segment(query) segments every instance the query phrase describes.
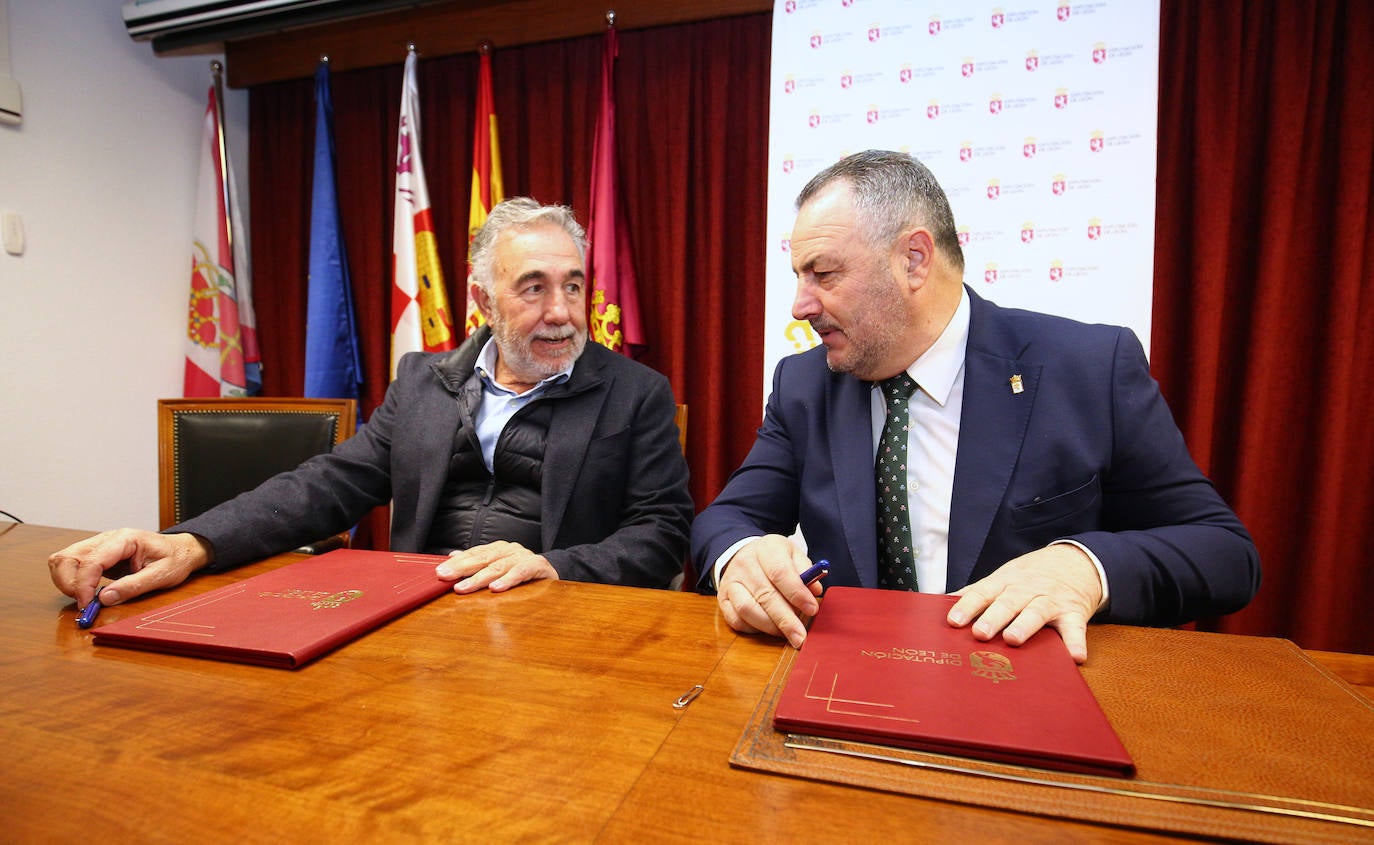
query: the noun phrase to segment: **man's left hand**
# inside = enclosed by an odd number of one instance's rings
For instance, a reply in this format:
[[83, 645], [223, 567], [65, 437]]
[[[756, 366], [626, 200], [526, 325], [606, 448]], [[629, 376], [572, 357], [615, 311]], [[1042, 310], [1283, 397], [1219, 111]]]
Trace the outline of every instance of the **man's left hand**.
[[493, 592], [501, 592], [529, 581], [543, 579], [558, 580], [559, 576], [548, 560], [517, 543], [499, 541], [452, 553], [448, 559], [435, 569], [439, 579], [455, 581], [454, 591], [461, 594], [471, 593], [485, 588]]
[[1075, 661], [1081, 664], [1087, 659], [1086, 626], [1101, 604], [1102, 588], [1096, 568], [1084, 552], [1071, 544], [1055, 544], [1018, 557], [1008, 562], [987, 577], [955, 592], [960, 597], [948, 614], [948, 622], [959, 628], [972, 623], [972, 632], [977, 639], [988, 642], [1001, 631], [1004, 641], [1018, 647], [1047, 624], [1057, 630]]

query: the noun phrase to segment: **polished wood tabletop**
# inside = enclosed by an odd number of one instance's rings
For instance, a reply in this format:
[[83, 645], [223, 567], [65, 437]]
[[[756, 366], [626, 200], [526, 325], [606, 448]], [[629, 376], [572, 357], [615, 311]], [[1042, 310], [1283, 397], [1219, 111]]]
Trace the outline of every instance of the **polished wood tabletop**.
[[[45, 562], [49, 553], [92, 532], [24, 525], [0, 525], [0, 761], [0, 839], [7, 842], [586, 841], [850, 842], [885, 837], [901, 841], [1054, 842], [1172, 842], [1144, 831], [1048, 818], [732, 768], [729, 758], [784, 648], [777, 640], [735, 635], [709, 598], [690, 594], [566, 582], [535, 582], [504, 594], [446, 595], [297, 671], [93, 646], [90, 633], [75, 627], [75, 604], [52, 587]], [[99, 625], [299, 559], [288, 554], [229, 573], [195, 579], [175, 590], [102, 612]], [[1332, 655], [1357, 681], [1374, 682], [1374, 660]], [[672, 704], [699, 683], [703, 693], [683, 709]]]

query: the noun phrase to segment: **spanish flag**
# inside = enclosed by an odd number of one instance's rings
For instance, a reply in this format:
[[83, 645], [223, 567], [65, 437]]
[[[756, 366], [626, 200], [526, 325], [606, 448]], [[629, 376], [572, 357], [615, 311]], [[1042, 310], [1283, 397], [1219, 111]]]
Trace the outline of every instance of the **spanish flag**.
[[411, 351], [437, 352], [455, 348], [452, 320], [436, 245], [432, 216], [420, 148], [419, 98], [416, 77], [417, 56], [412, 50], [405, 61], [397, 146], [393, 238], [392, 332], [390, 375], [395, 380], [399, 358]]
[[[469, 222], [469, 243], [486, 221], [491, 209], [505, 199], [501, 172], [497, 122], [492, 92], [490, 44], [483, 44], [480, 50], [477, 102], [473, 151], [473, 170]], [[485, 322], [469, 292], [466, 303], [465, 335], [469, 335]]]
[[632, 357], [642, 352], [645, 346], [641, 325], [630, 241], [618, 195], [615, 128], [614, 67], [617, 50], [616, 31], [612, 22], [606, 33], [601, 73], [601, 102], [595, 129], [588, 236], [588, 263], [591, 274], [591, 308], [589, 328], [592, 339], [610, 349]]

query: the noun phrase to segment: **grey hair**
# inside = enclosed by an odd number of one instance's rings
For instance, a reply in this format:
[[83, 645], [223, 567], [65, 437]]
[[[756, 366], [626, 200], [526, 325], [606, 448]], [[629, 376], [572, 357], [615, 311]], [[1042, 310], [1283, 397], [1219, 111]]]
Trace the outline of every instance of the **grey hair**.
[[574, 242], [581, 260], [586, 263], [586, 233], [568, 207], [560, 205], [542, 205], [529, 197], [514, 197], [496, 205], [474, 237], [469, 248], [469, 260], [473, 279], [490, 295], [493, 291], [493, 266], [495, 258], [495, 247], [502, 234], [511, 229], [525, 230], [544, 225], [559, 227], [569, 235]]
[[887, 248], [905, 230], [913, 226], [923, 226], [931, 230], [936, 246], [962, 274], [964, 259], [948, 198], [933, 174], [924, 164], [908, 154], [881, 150], [868, 150], [845, 157], [812, 178], [798, 195], [796, 206], [798, 210], [823, 189], [838, 181], [846, 182], [851, 188], [861, 232], [869, 245], [875, 248]]

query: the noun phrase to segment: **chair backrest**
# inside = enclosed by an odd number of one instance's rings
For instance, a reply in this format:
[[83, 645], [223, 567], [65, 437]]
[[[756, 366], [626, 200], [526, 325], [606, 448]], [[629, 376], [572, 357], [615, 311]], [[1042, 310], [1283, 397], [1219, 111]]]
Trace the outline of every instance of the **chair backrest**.
[[292, 469], [314, 455], [326, 452], [355, 433], [357, 418], [356, 399], [254, 398], [162, 399], [158, 403], [160, 522], [163, 529], [195, 516], [224, 501], [253, 488], [275, 474]]
[[679, 433], [680, 445], [685, 455], [687, 439], [688, 404], [676, 404], [675, 420]]

